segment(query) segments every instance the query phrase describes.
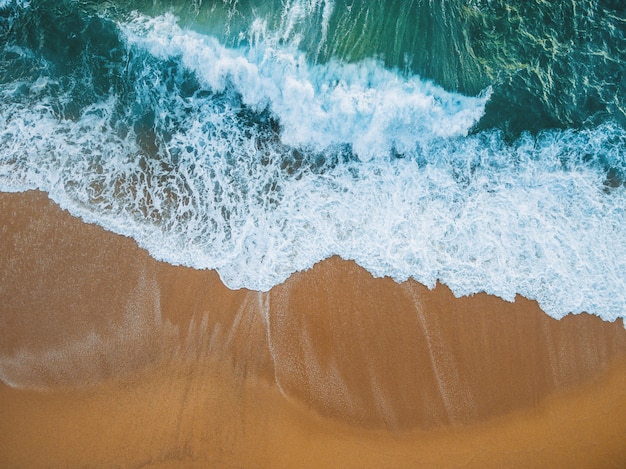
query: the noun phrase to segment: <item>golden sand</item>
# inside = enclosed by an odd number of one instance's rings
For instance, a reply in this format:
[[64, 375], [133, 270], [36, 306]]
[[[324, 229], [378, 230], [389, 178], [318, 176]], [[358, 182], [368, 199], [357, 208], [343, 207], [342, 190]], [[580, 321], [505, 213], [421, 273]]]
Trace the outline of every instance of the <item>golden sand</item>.
[[0, 467], [621, 467], [626, 465], [626, 332], [621, 323], [610, 324], [585, 314], [556, 321], [546, 316], [534, 302], [520, 297], [512, 304], [484, 294], [458, 299], [442, 284], [432, 291], [413, 281], [398, 284], [390, 279], [376, 279], [354, 263], [332, 257], [265, 293], [227, 289], [216, 274], [157, 262], [131, 240], [77, 220], [51, 203], [43, 193], [0, 194], [0, 364], [0, 406]]

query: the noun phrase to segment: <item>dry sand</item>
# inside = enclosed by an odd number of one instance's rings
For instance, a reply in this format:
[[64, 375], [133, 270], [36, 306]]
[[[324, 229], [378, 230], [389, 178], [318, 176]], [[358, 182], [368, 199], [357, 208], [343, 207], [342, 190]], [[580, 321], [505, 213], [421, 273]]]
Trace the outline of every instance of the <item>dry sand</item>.
[[70, 217], [40, 193], [0, 194], [0, 380], [0, 467], [626, 467], [626, 331], [621, 323], [610, 324], [588, 315], [568, 316], [559, 322], [548, 317], [533, 302], [520, 297], [512, 304], [484, 294], [456, 299], [444, 285], [430, 291], [419, 283], [376, 279], [353, 263], [332, 257], [265, 293], [227, 290], [214, 272], [201, 272], [157, 262], [132, 241]]

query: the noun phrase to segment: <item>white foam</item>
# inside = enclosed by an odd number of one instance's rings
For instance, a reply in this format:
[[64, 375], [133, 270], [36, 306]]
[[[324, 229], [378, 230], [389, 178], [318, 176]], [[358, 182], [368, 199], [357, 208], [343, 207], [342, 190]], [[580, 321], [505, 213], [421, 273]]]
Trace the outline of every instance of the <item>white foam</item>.
[[146, 49], [155, 56], [163, 58], [180, 57], [184, 65], [194, 71], [206, 87], [220, 92], [232, 85], [242, 96], [244, 104], [258, 110], [269, 107], [282, 124], [281, 140], [286, 144], [320, 151], [332, 144], [350, 144], [361, 160], [385, 156], [393, 149], [398, 152], [411, 151], [417, 140], [429, 141], [435, 138], [465, 135], [483, 114], [490, 90], [475, 98], [448, 92], [433, 84], [415, 77], [406, 78], [386, 69], [374, 60], [351, 64], [330, 63], [323, 65], [310, 66], [294, 44], [279, 48], [272, 39], [265, 40], [268, 34], [257, 32], [265, 27], [257, 23], [253, 35], [257, 38], [253, 47], [239, 50], [226, 49], [215, 39], [181, 29], [172, 14], [154, 18], [139, 16], [124, 27], [129, 42]]
[[[588, 311], [610, 321], [626, 315], [626, 190], [621, 186], [607, 193], [603, 184], [606, 175], [600, 164], [583, 161], [585, 155], [619, 166], [624, 156], [624, 130], [609, 125], [583, 132], [557, 131], [535, 138], [527, 136], [508, 146], [496, 132], [468, 136], [468, 130], [482, 113], [488, 95], [472, 98], [449, 93], [416, 77], [403, 77], [372, 61], [349, 65], [309, 65], [294, 47], [259, 43], [246, 50], [227, 49], [211, 38], [181, 30], [170, 15], [153, 19], [139, 17], [124, 27], [130, 45], [161, 59], [178, 59], [198, 76], [205, 88], [227, 95], [222, 101], [199, 96], [184, 98], [171, 92], [147, 63], [136, 85], [138, 96], [149, 88], [157, 124], [164, 125], [168, 118], [180, 121], [160, 148], [158, 157], [145, 156], [131, 128], [124, 137], [111, 124], [118, 96], [89, 107], [77, 121], [59, 119], [47, 102], [45, 80], [28, 85], [34, 98], [25, 104], [2, 104], [0, 116], [0, 191], [18, 191], [36, 187], [49, 192], [52, 198], [76, 215], [133, 238], [156, 257], [172, 263], [217, 270], [227, 285], [264, 291], [333, 254], [356, 261], [374, 274], [402, 280], [411, 277], [431, 287], [440, 279], [459, 296], [485, 291], [512, 301], [517, 293], [536, 300], [554, 318], [572, 312]], [[360, 158], [337, 162], [321, 170], [284, 167], [294, 148], [311, 158], [332, 158], [347, 144]], [[266, 108], [282, 125], [280, 139], [273, 140], [237, 117], [242, 105], [260, 111]], [[0, 91], [7, 98], [14, 90], [3, 87]]]
[[22, 8], [26, 7], [30, 5], [30, 1], [26, 0], [0, 0], [0, 9], [4, 9], [12, 5]]

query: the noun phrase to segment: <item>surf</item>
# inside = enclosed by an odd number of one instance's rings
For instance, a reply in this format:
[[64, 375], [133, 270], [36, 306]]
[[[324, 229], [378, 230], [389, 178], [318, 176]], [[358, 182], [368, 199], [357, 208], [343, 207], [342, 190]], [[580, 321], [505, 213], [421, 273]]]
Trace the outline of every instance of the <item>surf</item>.
[[376, 276], [390, 276], [399, 282], [412, 278], [432, 288], [440, 280], [459, 296], [485, 291], [511, 301], [519, 294], [538, 301], [544, 311], [554, 317], [586, 311], [611, 321], [624, 316], [626, 269], [625, 191], [623, 183], [625, 135], [619, 120], [608, 119], [579, 128], [548, 128], [535, 132], [485, 126], [491, 105], [502, 99], [501, 90], [488, 86], [471, 96], [448, 90], [408, 69], [391, 66], [375, 56], [345, 61], [333, 55], [311, 57], [298, 28], [311, 13], [322, 19], [319, 29], [329, 41], [332, 3], [314, 3], [311, 12], [296, 9], [297, 1], [271, 21], [261, 14], [247, 24], [244, 34], [213, 34], [169, 12], [150, 15], [136, 11], [71, 17], [78, 35], [71, 51], [28, 39], [6, 41], [4, 52], [15, 68], [5, 71], [0, 91], [0, 190], [10, 192], [39, 188], [75, 216], [136, 240], [157, 259], [201, 269], [215, 269], [229, 287], [265, 291], [333, 254], [355, 261]]

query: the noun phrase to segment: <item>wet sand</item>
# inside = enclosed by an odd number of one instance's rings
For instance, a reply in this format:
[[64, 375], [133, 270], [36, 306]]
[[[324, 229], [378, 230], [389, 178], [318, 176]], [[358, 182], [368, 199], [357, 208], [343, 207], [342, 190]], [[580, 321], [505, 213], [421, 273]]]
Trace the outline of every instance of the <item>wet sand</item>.
[[390, 279], [376, 279], [353, 263], [332, 257], [265, 293], [226, 289], [215, 272], [196, 271], [155, 261], [132, 241], [75, 219], [48, 200], [45, 194], [0, 194], [0, 381], [0, 467], [623, 467], [626, 462], [626, 333], [621, 322], [610, 324], [586, 313], [556, 321], [546, 316], [534, 302], [520, 297], [512, 304], [484, 294], [456, 299], [443, 284], [431, 291], [412, 280], [399, 285]]

